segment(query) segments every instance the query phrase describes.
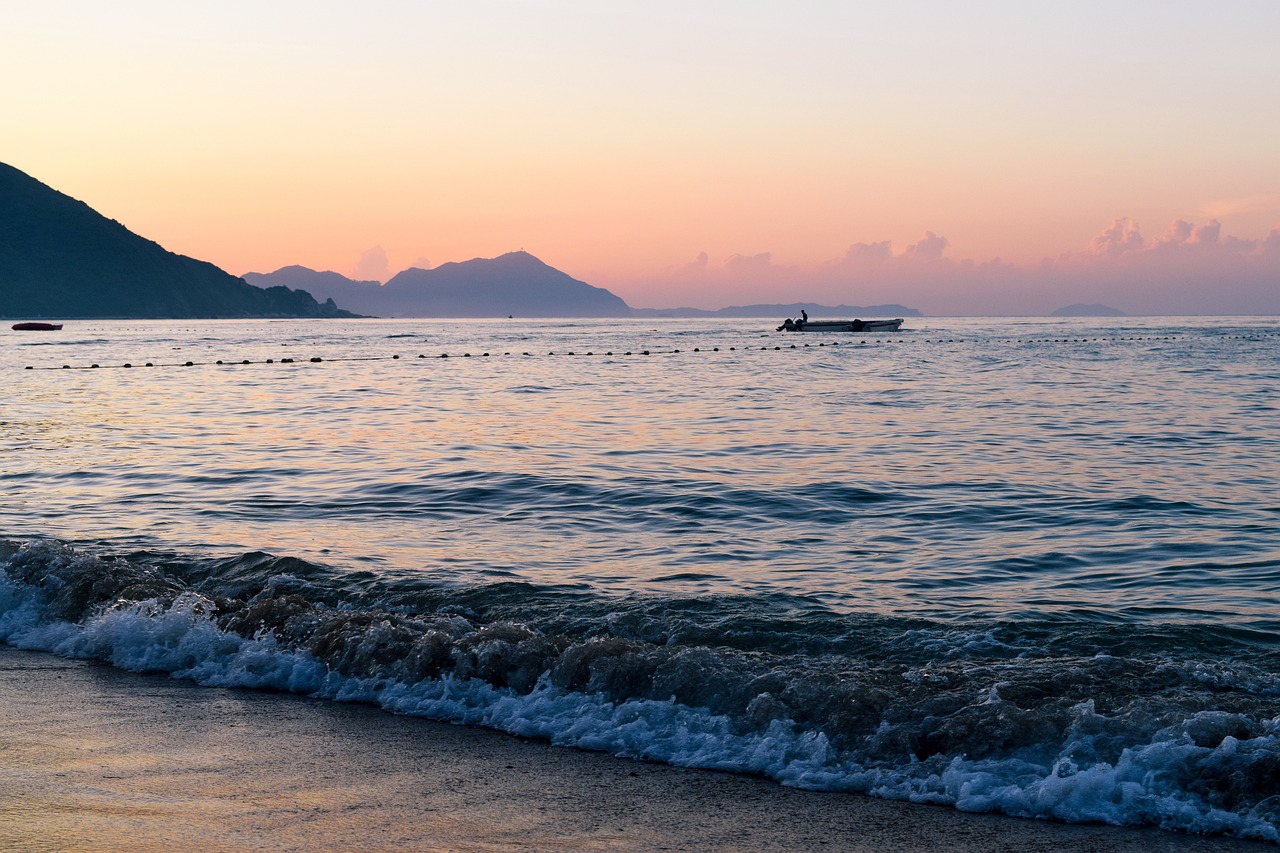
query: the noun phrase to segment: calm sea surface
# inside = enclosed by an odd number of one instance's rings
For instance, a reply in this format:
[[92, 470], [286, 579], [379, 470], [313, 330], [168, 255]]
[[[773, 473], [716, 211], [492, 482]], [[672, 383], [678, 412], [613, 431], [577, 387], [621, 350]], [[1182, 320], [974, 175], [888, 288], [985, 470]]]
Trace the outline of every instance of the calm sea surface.
[[768, 320], [70, 322], [61, 333], [0, 332], [0, 541], [0, 640], [223, 684], [274, 687], [483, 725], [623, 755], [764, 774], [785, 783], [1070, 820], [1104, 820], [1280, 840], [1280, 319], [1264, 318], [1051, 320], [916, 318], [896, 334], [782, 334]]

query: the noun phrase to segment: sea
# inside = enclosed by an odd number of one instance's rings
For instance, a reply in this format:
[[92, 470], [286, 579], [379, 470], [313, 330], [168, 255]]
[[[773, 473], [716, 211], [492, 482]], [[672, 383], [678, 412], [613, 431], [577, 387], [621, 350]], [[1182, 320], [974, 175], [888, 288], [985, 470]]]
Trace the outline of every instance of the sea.
[[70, 321], [61, 332], [0, 332], [0, 642], [213, 685], [289, 692], [492, 729], [615, 756], [763, 776], [784, 785], [1070, 822], [1103, 822], [1280, 842], [1280, 317], [1207, 318], [909, 318], [898, 334], [786, 333], [753, 319]]

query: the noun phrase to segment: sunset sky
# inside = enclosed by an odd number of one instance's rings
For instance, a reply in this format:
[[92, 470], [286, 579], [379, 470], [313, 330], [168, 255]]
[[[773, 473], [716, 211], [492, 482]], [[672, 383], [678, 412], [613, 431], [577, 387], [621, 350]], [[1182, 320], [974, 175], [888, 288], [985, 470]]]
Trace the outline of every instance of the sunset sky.
[[1280, 2], [1253, 2], [876, 2], [717, 0], [623, 4], [583, 2], [112, 2], [6, 3], [0, 29], [0, 159], [167, 247], [239, 274], [295, 264], [383, 280], [405, 267], [492, 256], [520, 248], [639, 307], [718, 306], [751, 302], [902, 303], [932, 314], [1043, 313], [1072, 302], [1103, 302], [1134, 313], [1280, 313]]

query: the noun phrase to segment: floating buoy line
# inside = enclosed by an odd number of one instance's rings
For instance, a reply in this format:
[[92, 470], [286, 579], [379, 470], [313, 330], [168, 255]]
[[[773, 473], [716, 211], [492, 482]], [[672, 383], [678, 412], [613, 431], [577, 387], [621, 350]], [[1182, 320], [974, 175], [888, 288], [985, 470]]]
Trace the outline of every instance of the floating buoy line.
[[[229, 366], [273, 364], [291, 365], [301, 363], [311, 364], [402, 360], [400, 354], [382, 356], [359, 356], [326, 358], [318, 356], [298, 359], [288, 357], [280, 358], [203, 361], [160, 363], [149, 361], [141, 363], [70, 365], [36, 367], [28, 364], [25, 370], [77, 370]], [[876, 338], [854, 341], [841, 341], [780, 345], [761, 345], [758, 351], [775, 351], [813, 349], [831, 347], [906, 347], [917, 345], [959, 344], [981, 342], [962, 338]], [[621, 351], [569, 350], [547, 352], [545, 357], [604, 357], [608, 358], [752, 351], [758, 349], [753, 345], [722, 347], [695, 347], [690, 350], [675, 348], [667, 350], [638, 349]], [[1056, 344], [1108, 344], [1183, 341], [1183, 336], [1135, 336], [1116, 338], [1056, 338], [992, 339], [984, 343], [1029, 345]], [[462, 358], [489, 358], [495, 356], [488, 351], [476, 353], [466, 352], [458, 353], [418, 354], [415, 360]], [[1207, 340], [1258, 340], [1280, 337], [1280, 332], [1265, 332], [1246, 335], [1226, 336]], [[533, 353], [505, 351], [499, 357], [535, 357]]]

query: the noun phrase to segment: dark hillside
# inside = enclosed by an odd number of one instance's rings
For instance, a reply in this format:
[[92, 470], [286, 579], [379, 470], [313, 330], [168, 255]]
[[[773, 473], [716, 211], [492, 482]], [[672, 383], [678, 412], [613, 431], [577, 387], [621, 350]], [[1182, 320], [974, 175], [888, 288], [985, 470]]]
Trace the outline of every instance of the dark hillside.
[[259, 289], [211, 264], [171, 252], [16, 169], [0, 163], [0, 317], [112, 318], [323, 317], [353, 316], [330, 303], [318, 304], [308, 293], [281, 288]]

